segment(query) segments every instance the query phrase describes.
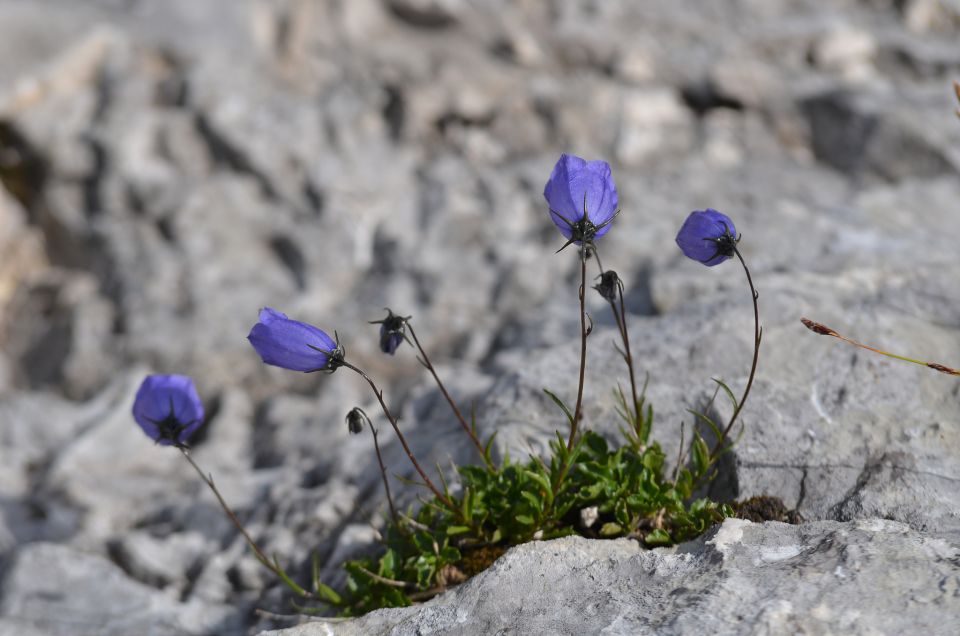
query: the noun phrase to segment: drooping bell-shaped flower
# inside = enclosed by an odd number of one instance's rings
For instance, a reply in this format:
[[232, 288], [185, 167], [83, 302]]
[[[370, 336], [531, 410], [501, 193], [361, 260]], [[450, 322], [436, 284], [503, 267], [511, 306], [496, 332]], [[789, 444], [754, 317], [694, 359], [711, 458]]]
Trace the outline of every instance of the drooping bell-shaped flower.
[[685, 256], [709, 266], [714, 266], [732, 257], [736, 252], [736, 245], [739, 240], [734, 224], [730, 218], [714, 209], [709, 208], [703, 211], [694, 211], [688, 216], [677, 235], [676, 241]]
[[618, 195], [609, 164], [604, 161], [588, 161], [573, 155], [563, 154], [555, 165], [544, 190], [544, 196], [548, 204], [551, 219], [568, 241], [580, 245], [585, 242], [589, 244], [607, 233], [618, 210]]
[[382, 352], [393, 355], [402, 342], [406, 339], [406, 323], [412, 316], [402, 316], [394, 314], [388, 307], [388, 316], [381, 320], [375, 321], [371, 321], [371, 324], [380, 324], [379, 345]]
[[191, 378], [183, 375], [150, 375], [144, 379], [136, 395], [132, 411], [135, 420], [146, 435], [160, 445], [184, 445], [202, 424], [204, 417], [204, 409]]
[[343, 349], [336, 341], [319, 328], [299, 321], [289, 319], [286, 315], [271, 308], [265, 308], [260, 311], [258, 323], [251, 329], [248, 339], [266, 364], [301, 372], [334, 371], [343, 360]]

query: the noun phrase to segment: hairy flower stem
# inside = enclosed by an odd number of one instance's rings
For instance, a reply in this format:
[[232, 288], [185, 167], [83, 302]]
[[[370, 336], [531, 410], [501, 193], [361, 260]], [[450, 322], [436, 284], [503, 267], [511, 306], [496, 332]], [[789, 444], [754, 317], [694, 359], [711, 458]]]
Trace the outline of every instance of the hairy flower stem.
[[235, 513], [227, 504], [213, 481], [212, 476], [204, 472], [195, 461], [187, 448], [182, 445], [177, 445], [178, 449], [213, 493], [220, 505], [233, 524], [245, 539], [259, 561], [276, 576], [288, 584], [295, 593], [304, 598], [318, 600], [318, 597], [292, 582], [288, 575], [276, 564], [269, 559], [244, 527]]
[[586, 266], [587, 255], [586, 246], [581, 246], [581, 283], [579, 289], [580, 323], [581, 327], [581, 341], [578, 388], [577, 399], [571, 423], [571, 428], [566, 451], [572, 451], [578, 430], [579, 421], [582, 415], [582, 407], [585, 379], [586, 358], [588, 333], [587, 328], [585, 304]]
[[757, 368], [762, 337], [762, 329], [759, 318], [758, 299], [759, 295], [753, 283], [751, 274], [739, 250], [734, 246], [734, 252], [743, 266], [751, 292], [754, 311], [754, 350], [750, 373], [744, 392], [736, 406], [730, 420], [717, 441], [710, 455], [711, 461], [716, 459], [724, 444], [733, 426], [741, 412], [751, 390]]
[[491, 461], [485, 452], [484, 448], [472, 427], [467, 422], [465, 418], [440, 379], [426, 352], [422, 346], [411, 323], [409, 321], [405, 324], [420, 354], [419, 362], [430, 372], [442, 394], [451, 408], [464, 431], [470, 438], [486, 465], [490, 468], [494, 468]]
[[365, 379], [377, 398], [383, 411], [394, 430], [405, 452], [426, 486], [442, 504], [457, 516], [461, 516], [460, 510], [451, 499], [438, 489], [422, 468], [412, 452], [404, 436], [400, 430], [396, 418], [392, 415], [383, 398], [383, 393], [374, 382], [364, 371], [348, 362], [341, 360], [340, 365], [350, 369]]

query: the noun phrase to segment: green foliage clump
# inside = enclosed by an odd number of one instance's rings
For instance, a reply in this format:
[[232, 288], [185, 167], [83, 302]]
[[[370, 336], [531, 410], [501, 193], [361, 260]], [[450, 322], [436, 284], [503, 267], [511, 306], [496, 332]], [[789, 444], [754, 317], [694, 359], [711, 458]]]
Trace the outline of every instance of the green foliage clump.
[[[404, 606], [429, 598], [481, 571], [510, 547], [533, 540], [554, 538], [576, 534], [593, 538], [635, 538], [648, 547], [664, 546], [692, 539], [734, 512], [729, 506], [704, 499], [691, 500], [696, 486], [708, 477], [713, 465], [705, 441], [696, 433], [690, 445], [690, 461], [668, 476], [665, 455], [658, 442], [650, 443], [652, 408], [639, 408], [620, 411], [630, 426], [623, 429], [627, 443], [615, 448], [593, 431], [585, 431], [570, 450], [560, 434], [551, 443], [548, 461], [535, 456], [517, 463], [508, 456], [497, 466], [490, 455], [492, 439], [486, 444], [485, 463], [458, 467], [459, 489], [454, 494], [444, 483], [444, 495], [456, 504], [453, 510], [434, 497], [390, 522], [384, 534], [384, 552], [378, 557], [350, 561], [344, 566], [348, 574], [346, 589], [339, 595], [328, 588], [324, 598], [345, 616], [356, 616], [378, 608]], [[573, 417], [565, 405], [550, 393], [568, 416]], [[626, 405], [620, 392], [621, 407]]]

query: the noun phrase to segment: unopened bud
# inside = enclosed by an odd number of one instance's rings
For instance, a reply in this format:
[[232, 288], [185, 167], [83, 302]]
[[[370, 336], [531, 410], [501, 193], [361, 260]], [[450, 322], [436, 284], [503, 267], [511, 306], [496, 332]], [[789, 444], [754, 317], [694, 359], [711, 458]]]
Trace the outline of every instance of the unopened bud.
[[369, 420], [363, 410], [355, 406], [346, 416], [346, 420], [350, 434], [357, 434], [361, 433], [364, 427], [364, 422]]
[[616, 301], [618, 291], [622, 290], [622, 283], [615, 271], [611, 270], [606, 270], [599, 276], [600, 282], [594, 287], [604, 299], [610, 302]]

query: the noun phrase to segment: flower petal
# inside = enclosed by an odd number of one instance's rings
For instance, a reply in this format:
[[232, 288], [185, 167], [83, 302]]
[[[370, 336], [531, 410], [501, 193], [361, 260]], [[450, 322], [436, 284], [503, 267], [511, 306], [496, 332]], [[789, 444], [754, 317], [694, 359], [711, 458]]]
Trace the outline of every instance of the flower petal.
[[267, 324], [275, 320], [288, 320], [287, 315], [269, 307], [265, 307], [260, 310], [258, 318], [261, 323]]
[[[305, 323], [289, 319], [283, 314], [270, 309], [266, 309], [261, 312], [261, 321], [253, 327], [248, 337], [252, 345], [261, 357], [264, 363], [296, 371], [309, 372], [327, 368], [330, 354], [338, 348], [336, 342], [320, 329]], [[263, 313], [270, 311], [265, 317]]]
[[703, 211], [694, 211], [688, 216], [676, 237], [676, 241], [685, 256], [709, 266], [715, 266], [731, 257], [727, 254], [720, 253], [716, 240], [726, 235], [736, 236], [736, 228], [730, 218], [714, 209], [709, 208]]
[[[573, 155], [562, 154], [555, 165], [544, 189], [544, 196], [553, 215], [560, 216], [571, 224], [581, 220], [583, 213], [582, 188], [580, 192], [580, 197], [578, 201], [573, 197], [575, 193], [572, 184], [579, 176], [585, 167], [587, 162], [581, 158]], [[562, 224], [555, 222], [562, 229]]]
[[598, 227], [606, 223], [607, 225], [597, 232], [597, 238], [609, 230], [609, 223], [618, 208], [618, 195], [610, 166], [606, 161], [591, 161], [586, 164], [585, 175], [591, 175], [586, 185], [587, 193], [587, 209], [588, 217], [594, 225]]
[[[192, 379], [182, 375], [149, 375], [143, 382], [137, 392], [132, 410], [134, 418], [146, 435], [161, 445], [170, 445], [174, 443], [185, 443], [203, 423], [204, 411]], [[175, 440], [162, 423], [171, 421], [179, 427]]]
[[557, 162], [545, 187], [544, 196], [548, 203], [551, 219], [565, 237], [569, 239], [578, 234], [576, 227], [586, 214], [587, 219], [598, 229], [589, 239], [599, 238], [609, 231], [611, 221], [617, 209], [618, 197], [609, 164], [604, 161], [586, 161], [579, 157], [563, 154]]

